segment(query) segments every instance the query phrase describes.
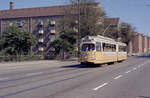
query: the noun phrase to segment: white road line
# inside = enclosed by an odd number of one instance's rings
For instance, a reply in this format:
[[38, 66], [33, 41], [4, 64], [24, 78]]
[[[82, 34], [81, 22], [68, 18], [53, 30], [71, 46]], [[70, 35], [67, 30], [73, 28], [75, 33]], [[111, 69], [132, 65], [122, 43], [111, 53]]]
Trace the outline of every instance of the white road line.
[[126, 73], [127, 74], [131, 72], [130, 70], [124, 73]]
[[116, 80], [122, 77], [122, 75], [120, 75], [114, 78]]
[[0, 81], [8, 80], [10, 78], [0, 78]]
[[137, 67], [140, 68], [142, 66], [140, 65]]
[[26, 76], [30, 76], [39, 75], [43, 73], [44, 72], [39, 72], [35, 73], [30, 73], [26, 74]]
[[93, 89], [94, 90], [96, 91], [97, 90], [109, 84], [107, 83], [105, 83]]
[[133, 68], [133, 72], [134, 71], [138, 68]]

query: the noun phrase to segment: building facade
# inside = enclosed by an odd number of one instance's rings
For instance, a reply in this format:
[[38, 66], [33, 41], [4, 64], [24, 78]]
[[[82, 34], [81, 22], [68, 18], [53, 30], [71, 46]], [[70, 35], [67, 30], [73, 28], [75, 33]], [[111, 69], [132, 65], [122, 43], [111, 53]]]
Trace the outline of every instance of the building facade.
[[[0, 35], [2, 38], [3, 32], [7, 26], [16, 25], [20, 28], [35, 35], [35, 36], [38, 40], [38, 41], [36, 45], [32, 47], [32, 49], [36, 54], [41, 53], [39, 54], [43, 53], [50, 54], [54, 52], [53, 48], [51, 48], [51, 42], [58, 36], [60, 31], [60, 27], [58, 27], [59, 21], [64, 16], [63, 14], [63, 10], [66, 9], [67, 6], [56, 6], [44, 7], [30, 8], [18, 9], [14, 9], [14, 3], [12, 2], [10, 2], [10, 9], [8, 10], [0, 10]], [[150, 37], [147, 36], [139, 33], [136, 33], [136, 35], [134, 39], [129, 43], [128, 48], [128, 53], [131, 54], [140, 54], [149, 52], [150, 48]], [[120, 23], [120, 18], [107, 18], [101, 17], [99, 21], [97, 22], [102, 23], [108, 27], [108, 29], [113, 28], [118, 28], [118, 32], [119, 31]], [[98, 2], [97, 7], [101, 9], [101, 6]]]
[[[18, 9], [14, 9], [14, 3], [12, 2], [10, 2], [10, 9], [8, 10], [0, 10], [0, 28], [1, 38], [3, 34], [3, 33], [7, 26], [16, 25], [20, 28], [35, 35], [35, 36], [38, 40], [37, 44], [31, 48], [36, 54], [40, 53], [39, 54], [43, 53], [48, 54], [53, 52], [54, 51], [51, 47], [51, 42], [58, 36], [60, 31], [60, 27], [58, 26], [59, 22], [60, 19], [63, 18], [64, 14], [63, 16], [64, 8], [65, 10], [68, 6], [69, 5], [61, 6], [54, 6], [44, 7], [30, 8]], [[96, 3], [96, 5], [98, 8], [102, 8], [101, 7], [99, 3]]]
[[38, 41], [36, 45], [32, 47], [32, 50], [36, 53], [42, 53], [42, 52], [46, 53], [50, 51], [51, 44], [50, 44], [56, 37], [59, 31], [59, 30], [57, 27], [57, 23], [59, 19], [63, 17], [62, 10], [65, 7], [63, 6], [54, 6], [48, 7], [30, 8], [18, 9], [14, 9], [14, 3], [12, 2], [10, 2], [10, 9], [8, 10], [1, 10], [0, 13], [0, 28], [1, 38], [3, 34], [3, 33], [7, 26], [16, 25], [23, 30], [34, 34]]
[[128, 47], [128, 51], [130, 55], [140, 55], [150, 53], [150, 37], [146, 35], [140, 33], [136, 33], [135, 38], [129, 43]]

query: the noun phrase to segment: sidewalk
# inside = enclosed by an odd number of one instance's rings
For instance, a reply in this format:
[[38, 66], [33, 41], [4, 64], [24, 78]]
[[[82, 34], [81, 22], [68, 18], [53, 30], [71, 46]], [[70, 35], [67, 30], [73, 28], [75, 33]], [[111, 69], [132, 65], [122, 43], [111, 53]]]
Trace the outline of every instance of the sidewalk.
[[70, 60], [66, 60], [62, 61], [58, 60], [45, 60], [33, 61], [29, 61], [15, 62], [4, 62], [0, 63], [0, 67], [5, 66], [5, 67], [8, 66], [8, 67], [11, 66], [32, 66], [30, 65], [35, 66], [47, 66], [54, 67], [58, 66], [56, 67], [61, 66], [69, 65], [78, 64], [78, 61], [76, 59], [72, 59]]

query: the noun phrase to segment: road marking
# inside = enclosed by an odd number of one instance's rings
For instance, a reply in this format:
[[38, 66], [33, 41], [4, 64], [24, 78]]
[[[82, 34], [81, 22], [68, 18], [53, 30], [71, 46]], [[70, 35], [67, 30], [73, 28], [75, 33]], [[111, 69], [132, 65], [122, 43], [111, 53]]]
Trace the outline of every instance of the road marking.
[[140, 68], [142, 66], [140, 65], [137, 67]]
[[94, 90], [96, 91], [97, 90], [109, 84], [107, 83], [105, 83], [93, 89]]
[[0, 81], [8, 80], [10, 78], [0, 78]]
[[130, 70], [124, 73], [128, 73], [127, 74], [131, 72]]
[[138, 68], [133, 68], [133, 71], [137, 69]]
[[147, 63], [143, 63], [143, 64], [140, 65], [143, 66]]
[[116, 80], [122, 77], [122, 75], [120, 75], [114, 78]]
[[26, 74], [26, 76], [30, 76], [39, 75], [43, 73], [44, 72], [39, 72], [35, 73], [30, 73]]

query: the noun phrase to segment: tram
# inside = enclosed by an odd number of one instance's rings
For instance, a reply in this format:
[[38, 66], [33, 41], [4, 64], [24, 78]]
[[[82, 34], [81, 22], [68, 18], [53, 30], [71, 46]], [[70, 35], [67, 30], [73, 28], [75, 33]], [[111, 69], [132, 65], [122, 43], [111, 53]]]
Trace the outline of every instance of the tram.
[[81, 53], [80, 60], [81, 64], [89, 63], [96, 64], [102, 64], [106, 63], [122, 61], [127, 59], [127, 57], [126, 44], [121, 42], [117, 42], [113, 39], [106, 37], [104, 37], [99, 35], [97, 36], [88, 36], [84, 38], [82, 38], [80, 48], [81, 46]]

